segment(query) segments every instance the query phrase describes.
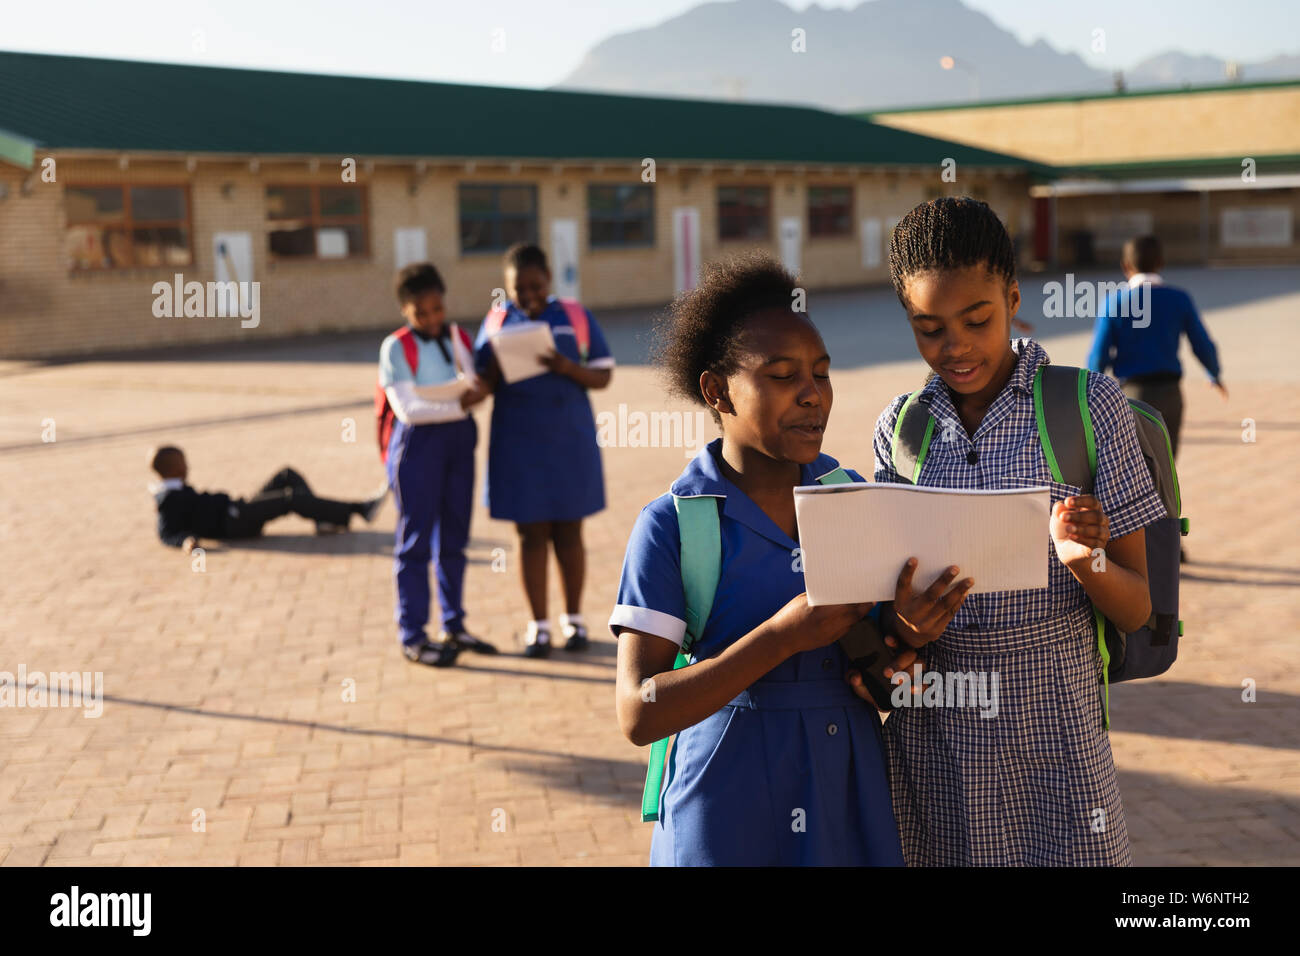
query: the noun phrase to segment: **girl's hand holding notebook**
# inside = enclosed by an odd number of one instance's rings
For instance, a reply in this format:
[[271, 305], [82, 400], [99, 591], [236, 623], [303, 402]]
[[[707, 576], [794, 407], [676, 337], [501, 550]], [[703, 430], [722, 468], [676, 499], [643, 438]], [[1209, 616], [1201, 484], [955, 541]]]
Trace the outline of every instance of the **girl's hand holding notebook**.
[[870, 612], [874, 606], [873, 602], [809, 606], [806, 593], [801, 593], [787, 603], [768, 620], [768, 626], [787, 636], [794, 653], [822, 648], [837, 640], [855, 623]]
[[1051, 510], [1050, 531], [1059, 559], [1068, 567], [1090, 563], [1095, 557], [1094, 550], [1104, 550], [1109, 542], [1109, 522], [1097, 498], [1092, 495], [1079, 495], [1057, 502]]
[[939, 638], [952, 620], [975, 582], [969, 577], [948, 591], [948, 587], [961, 571], [957, 566], [951, 566], [923, 591], [917, 592], [912, 590], [912, 580], [917, 564], [917, 558], [910, 558], [904, 565], [899, 575], [892, 609], [896, 633], [912, 648], [920, 647]]

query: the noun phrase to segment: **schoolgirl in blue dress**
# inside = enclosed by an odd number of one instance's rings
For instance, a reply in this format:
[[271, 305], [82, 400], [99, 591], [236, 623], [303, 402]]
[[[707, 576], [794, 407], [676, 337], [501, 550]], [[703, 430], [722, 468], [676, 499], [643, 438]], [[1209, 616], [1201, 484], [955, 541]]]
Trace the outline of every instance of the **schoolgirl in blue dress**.
[[[608, 387], [615, 362], [600, 328], [589, 312], [576, 302], [563, 302], [550, 294], [550, 273], [545, 254], [536, 245], [518, 244], [505, 253], [505, 291], [509, 301], [502, 313], [489, 313], [475, 342], [477, 369], [495, 395], [490, 428], [486, 497], [491, 517], [515, 522], [520, 542], [521, 576], [532, 616], [524, 635], [525, 655], [544, 658], [552, 648], [547, 603], [547, 570], [550, 551], [553, 547], [561, 573], [566, 608], [559, 620], [567, 651], [585, 650], [589, 640], [579, 607], [586, 569], [581, 520], [605, 508], [602, 467], [594, 418], [587, 390]], [[500, 327], [532, 320], [550, 323], [556, 350], [544, 360], [547, 372], [510, 384], [502, 380], [489, 338]]]
[[[825, 344], [807, 316], [790, 310], [795, 281], [771, 258], [750, 256], [710, 269], [700, 287], [677, 301], [661, 329], [658, 359], [675, 394], [709, 407], [723, 433], [696, 456], [665, 494], [644, 507], [629, 538], [611, 629], [618, 638], [617, 710], [622, 732], [638, 746], [678, 734], [652, 840], [651, 865], [902, 865], [902, 855], [889, 797], [879, 714], [846, 683], [846, 659], [835, 642], [872, 604], [808, 607], [798, 549], [792, 488], [811, 483], [839, 466], [820, 449], [833, 398]], [[690, 651], [694, 663], [672, 669], [688, 624], [681, 565], [681, 533], [673, 496], [718, 498], [721, 569], [711, 611]], [[894, 666], [907, 667], [913, 656], [904, 656]]]
[[[1035, 371], [1050, 360], [1042, 347], [1030, 339], [1010, 340], [1010, 322], [1020, 303], [1012, 244], [996, 214], [981, 201], [942, 197], [914, 208], [895, 228], [890, 243], [890, 272], [922, 357], [934, 373], [916, 396], [943, 430], [944, 439], [932, 442], [916, 484], [973, 490], [1045, 485], [1052, 491], [1047, 589], [970, 594], [937, 620], [914, 627], [897, 602], [883, 614], [887, 627], [914, 647], [925, 643], [928, 671], [1000, 674], [998, 709], [992, 720], [962, 707], [901, 708], [886, 720], [894, 804], [908, 865], [1128, 865], [1131, 855], [1112, 754], [1103, 718], [1102, 669], [1091, 601], [1125, 632], [1141, 626], [1150, 614], [1144, 527], [1166, 514], [1143, 460], [1129, 406], [1117, 381], [1093, 372], [1086, 377], [1086, 398], [1097, 441], [1094, 494], [1054, 482], [1037, 433], [1033, 392]], [[874, 439], [876, 481], [902, 482], [893, 464], [891, 440], [906, 395], [895, 398], [879, 417]]]

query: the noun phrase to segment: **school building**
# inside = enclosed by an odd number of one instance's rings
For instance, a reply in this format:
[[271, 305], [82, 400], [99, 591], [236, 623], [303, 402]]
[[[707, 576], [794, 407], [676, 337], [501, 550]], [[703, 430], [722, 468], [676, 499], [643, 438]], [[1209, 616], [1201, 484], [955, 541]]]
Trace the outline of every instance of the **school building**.
[[[501, 252], [517, 240], [537, 241], [551, 257], [554, 293], [578, 297], [593, 310], [661, 304], [695, 283], [701, 263], [758, 246], [780, 257], [810, 291], [888, 282], [887, 231], [914, 204], [937, 195], [971, 194], [989, 201], [1015, 235], [1030, 236], [1030, 187], [1052, 171], [1031, 160], [814, 109], [245, 70], [0, 52], [0, 358], [40, 358], [165, 345], [360, 329], [390, 330], [399, 320], [392, 290], [395, 270], [406, 263], [430, 258], [445, 276], [451, 319], [477, 322], [502, 284]], [[188, 283], [258, 283], [256, 324], [225, 308], [205, 316]], [[160, 291], [178, 284], [186, 300], [160, 304]]]
[[1033, 259], [1065, 268], [1115, 265], [1125, 238], [1149, 232], [1160, 236], [1171, 264], [1277, 263], [1300, 264], [1300, 80], [930, 107], [863, 114], [864, 118], [900, 129], [970, 143], [1023, 156], [1058, 168], [1055, 181], [1033, 185], [1034, 219]]

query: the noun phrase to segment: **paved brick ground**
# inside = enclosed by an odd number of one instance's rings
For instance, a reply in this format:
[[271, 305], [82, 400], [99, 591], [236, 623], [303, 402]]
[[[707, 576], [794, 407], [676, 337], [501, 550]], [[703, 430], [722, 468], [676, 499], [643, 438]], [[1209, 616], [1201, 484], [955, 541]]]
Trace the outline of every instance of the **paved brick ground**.
[[[474, 627], [509, 653], [438, 673], [401, 660], [392, 623], [391, 504], [374, 525], [345, 537], [315, 538], [303, 519], [284, 518], [261, 542], [209, 549], [203, 571], [155, 540], [145, 461], [153, 444], [168, 440], [186, 448], [195, 485], [249, 492], [278, 467], [292, 463], [325, 495], [361, 496], [381, 481], [368, 405], [377, 341], [356, 336], [69, 365], [0, 365], [0, 549], [0, 670], [103, 671], [105, 703], [98, 720], [69, 709], [0, 709], [0, 864], [9, 865], [140, 864], [644, 864], [651, 832], [637, 814], [645, 754], [620, 737], [612, 712], [614, 645], [604, 630], [628, 530], [641, 504], [663, 491], [686, 461], [681, 448], [607, 448], [608, 509], [586, 525], [590, 570], [585, 609], [599, 638], [589, 654], [537, 663], [520, 657], [511, 635], [525, 618], [509, 526], [476, 513], [467, 586]], [[1196, 291], [1223, 351], [1232, 398], [1226, 405], [1192, 373], [1187, 382], [1188, 420], [1180, 467], [1193, 533], [1183, 586], [1184, 650], [1166, 677], [1114, 690], [1115, 746], [1137, 862], [1223, 865], [1300, 863], [1300, 684], [1295, 637], [1300, 619], [1300, 544], [1286, 515], [1300, 457], [1300, 372], [1295, 361], [1300, 283], [1292, 273], [1264, 269], [1173, 274]], [[891, 293], [814, 295], [810, 305], [836, 360], [837, 401], [825, 448], [851, 465], [870, 467], [870, 428], [885, 400], [917, 383], [921, 369]], [[597, 411], [669, 409], [644, 358], [646, 314], [606, 317], [621, 366], [610, 389], [595, 396]], [[1039, 319], [1040, 335], [1056, 360], [1079, 362], [1086, 350], [1086, 321]], [[1042, 283], [1028, 282], [1026, 316], [1034, 320]], [[1255, 420], [1256, 442], [1241, 441], [1244, 418]], [[1246, 679], [1256, 682], [1257, 702], [1241, 701]], [[55, 442], [41, 442], [45, 419], [54, 419]], [[345, 441], [348, 418], [356, 420], [356, 442]]]

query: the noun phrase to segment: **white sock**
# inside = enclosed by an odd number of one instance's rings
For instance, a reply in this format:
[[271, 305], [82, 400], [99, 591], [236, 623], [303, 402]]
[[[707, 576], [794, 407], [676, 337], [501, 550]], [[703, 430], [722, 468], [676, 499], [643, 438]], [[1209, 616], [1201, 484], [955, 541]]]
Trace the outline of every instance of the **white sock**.
[[562, 632], [567, 636], [575, 632], [578, 627], [585, 627], [581, 613], [573, 614], [560, 614], [559, 621]]
[[549, 621], [543, 619], [529, 622], [527, 629], [525, 640], [528, 644], [537, 643], [548, 644], [550, 641]]

